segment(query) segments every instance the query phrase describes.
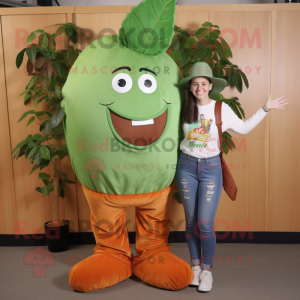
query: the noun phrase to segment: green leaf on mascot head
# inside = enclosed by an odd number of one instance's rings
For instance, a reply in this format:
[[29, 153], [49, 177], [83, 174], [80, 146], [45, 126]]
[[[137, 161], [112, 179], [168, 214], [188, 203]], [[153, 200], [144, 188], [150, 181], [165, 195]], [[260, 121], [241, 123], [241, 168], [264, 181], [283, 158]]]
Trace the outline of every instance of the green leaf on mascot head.
[[175, 8], [176, 0], [143, 0], [128, 13], [122, 23], [122, 25], [119, 31], [118, 42], [124, 46], [136, 52], [151, 56], [160, 54], [166, 51], [170, 45], [174, 34], [173, 27], [174, 29]]

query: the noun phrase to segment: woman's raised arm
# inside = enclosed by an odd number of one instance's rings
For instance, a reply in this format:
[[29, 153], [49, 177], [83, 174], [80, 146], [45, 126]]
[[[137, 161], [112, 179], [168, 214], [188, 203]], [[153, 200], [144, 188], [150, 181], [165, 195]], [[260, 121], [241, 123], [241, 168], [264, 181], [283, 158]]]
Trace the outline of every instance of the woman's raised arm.
[[222, 127], [222, 131], [230, 130], [234, 132], [242, 134], [246, 134], [258, 125], [267, 114], [270, 109], [285, 109], [285, 106], [290, 102], [287, 102], [287, 97], [283, 96], [274, 100], [271, 100], [271, 94], [269, 98], [263, 107], [260, 107], [258, 111], [251, 117], [245, 121], [241, 120], [233, 111], [230, 106], [224, 103], [222, 105], [222, 120], [223, 122]]

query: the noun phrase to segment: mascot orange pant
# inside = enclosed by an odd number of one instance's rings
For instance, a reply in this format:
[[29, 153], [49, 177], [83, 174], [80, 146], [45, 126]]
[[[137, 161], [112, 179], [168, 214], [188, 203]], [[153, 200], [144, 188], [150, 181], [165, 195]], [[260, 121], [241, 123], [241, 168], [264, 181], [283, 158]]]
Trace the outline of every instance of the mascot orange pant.
[[[171, 246], [167, 244], [169, 232], [169, 222], [172, 185], [160, 191], [142, 194], [130, 195], [120, 195], [106, 194], [93, 191], [83, 186], [84, 192], [90, 207], [92, 227], [97, 245], [94, 249], [95, 253], [72, 267], [69, 276], [70, 285], [74, 290], [86, 292], [107, 288], [129, 278], [133, 273], [145, 283], [161, 288], [171, 290], [179, 290], [186, 287], [193, 279], [194, 275], [189, 264], [171, 253]], [[136, 248], [137, 256], [132, 256], [126, 224], [126, 207], [136, 206]]]

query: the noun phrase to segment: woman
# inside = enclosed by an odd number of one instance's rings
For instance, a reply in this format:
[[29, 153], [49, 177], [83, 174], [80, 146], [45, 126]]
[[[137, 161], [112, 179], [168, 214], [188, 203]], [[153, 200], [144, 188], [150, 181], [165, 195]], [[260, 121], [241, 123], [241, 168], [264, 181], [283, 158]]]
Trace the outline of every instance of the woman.
[[[218, 143], [219, 137], [215, 120], [214, 109], [216, 101], [209, 96], [221, 92], [227, 85], [226, 80], [213, 77], [211, 67], [203, 62], [198, 62], [193, 65], [191, 76], [180, 81], [179, 85], [189, 91], [188, 97], [183, 109], [182, 119], [184, 138], [179, 146], [181, 151], [178, 162], [176, 173], [176, 181], [179, 193], [184, 207], [186, 219], [186, 236], [188, 243], [194, 275], [194, 279], [191, 284], [197, 286], [199, 291], [207, 292], [211, 290], [213, 279], [211, 271], [215, 249], [216, 240], [213, 223], [222, 189], [222, 173]], [[259, 124], [271, 108], [284, 109], [287, 103], [285, 95], [273, 101], [270, 96], [266, 103], [248, 120], [242, 121], [226, 103], [222, 103], [222, 132], [229, 130], [242, 134], [246, 134]], [[200, 264], [202, 261], [202, 269]]]

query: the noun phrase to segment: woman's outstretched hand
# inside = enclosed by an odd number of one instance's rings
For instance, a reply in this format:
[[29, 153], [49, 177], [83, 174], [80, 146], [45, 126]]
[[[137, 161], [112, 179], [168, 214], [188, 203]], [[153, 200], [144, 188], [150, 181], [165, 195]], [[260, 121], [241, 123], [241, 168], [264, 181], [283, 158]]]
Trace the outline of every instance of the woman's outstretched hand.
[[265, 105], [264, 104], [265, 110], [267, 110], [268, 111], [273, 108], [278, 109], [285, 109], [285, 106], [290, 102], [287, 102], [287, 98], [284, 96], [281, 97], [274, 100], [271, 100], [272, 95], [270, 95], [270, 96]]

